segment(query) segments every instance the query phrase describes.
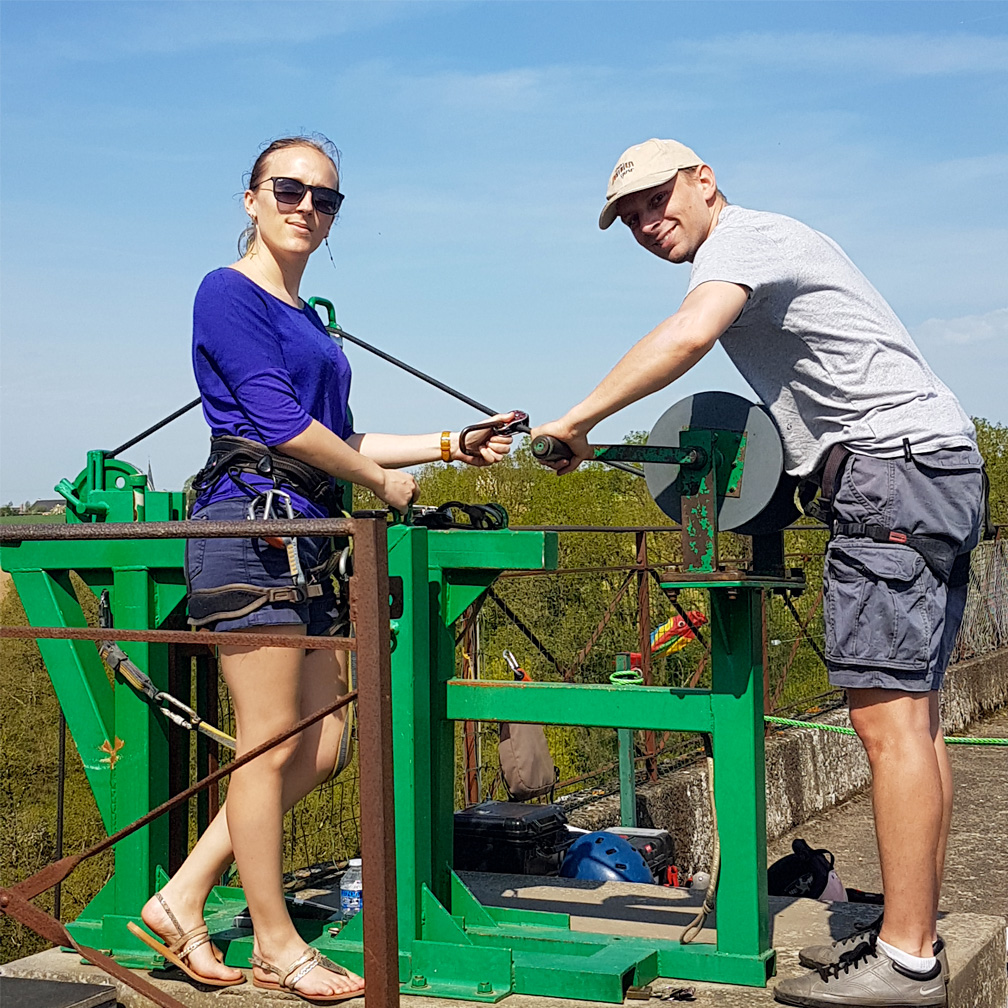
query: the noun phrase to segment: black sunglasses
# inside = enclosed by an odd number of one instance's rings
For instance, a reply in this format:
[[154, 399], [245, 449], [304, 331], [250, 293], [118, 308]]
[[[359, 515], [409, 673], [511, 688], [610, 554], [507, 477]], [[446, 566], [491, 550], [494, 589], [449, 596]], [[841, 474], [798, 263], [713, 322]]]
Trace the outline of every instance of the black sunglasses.
[[302, 201], [306, 192], [311, 192], [313, 205], [319, 212], [328, 215], [337, 214], [344, 199], [344, 194], [332, 188], [308, 185], [296, 179], [287, 177], [271, 177], [258, 184], [262, 185], [266, 181], [272, 182], [274, 195], [278, 203], [296, 205]]

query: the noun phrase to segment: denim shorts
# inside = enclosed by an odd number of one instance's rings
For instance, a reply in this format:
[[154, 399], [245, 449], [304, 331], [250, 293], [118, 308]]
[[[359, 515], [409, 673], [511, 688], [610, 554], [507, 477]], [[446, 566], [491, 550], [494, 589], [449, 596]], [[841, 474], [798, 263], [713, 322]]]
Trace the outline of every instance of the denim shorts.
[[[293, 581], [286, 552], [257, 537], [188, 539], [185, 554], [186, 583], [189, 591], [218, 588], [228, 584], [249, 584], [267, 588], [293, 586]], [[218, 620], [205, 627], [216, 631], [240, 630], [255, 626], [300, 624], [307, 626], [308, 635], [327, 635], [341, 619], [341, 608], [331, 576], [323, 579], [323, 593], [301, 603], [287, 602], [267, 603], [243, 616]], [[239, 521], [246, 519], [248, 500], [243, 498], [213, 502], [192, 515], [192, 520]], [[299, 559], [305, 573], [326, 561], [334, 548], [329, 537], [297, 537]]]
[[837, 535], [828, 544], [824, 569], [825, 649], [830, 684], [842, 688], [882, 688], [923, 693], [940, 688], [962, 619], [968, 586], [968, 556], [981, 537], [983, 492], [980, 455], [974, 448], [915, 455], [911, 461], [852, 455], [846, 461], [833, 502], [837, 522], [874, 524], [915, 535], [935, 535], [954, 545], [958, 558], [948, 583], [938, 578], [912, 546]]

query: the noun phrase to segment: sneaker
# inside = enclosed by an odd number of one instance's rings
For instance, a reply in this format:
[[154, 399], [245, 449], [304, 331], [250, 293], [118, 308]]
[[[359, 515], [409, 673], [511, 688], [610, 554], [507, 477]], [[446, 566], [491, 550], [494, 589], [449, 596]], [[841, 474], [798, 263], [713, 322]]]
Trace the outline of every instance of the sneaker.
[[946, 986], [939, 962], [930, 971], [919, 973], [904, 968], [876, 949], [874, 940], [864, 941], [853, 950], [843, 953], [839, 962], [829, 967], [801, 977], [783, 980], [774, 989], [774, 999], [780, 1003], [808, 1008], [831, 1008], [835, 1006], [861, 1006], [875, 1008], [946, 1008]]
[[879, 936], [883, 920], [883, 914], [879, 914], [876, 918], [848, 936], [828, 944], [804, 947], [799, 952], [799, 961], [802, 966], [811, 969], [826, 969], [839, 963], [844, 954], [852, 951], [865, 941], [872, 941]]
[[[798, 955], [800, 964], [808, 969], [825, 969], [837, 964], [845, 953], [852, 951], [862, 942], [872, 940], [878, 937], [884, 916], [880, 914], [877, 918], [849, 936], [825, 945], [809, 946], [800, 950]], [[948, 983], [949, 975], [949, 966], [944, 939], [939, 935], [933, 946], [933, 952], [942, 967], [943, 980]]]

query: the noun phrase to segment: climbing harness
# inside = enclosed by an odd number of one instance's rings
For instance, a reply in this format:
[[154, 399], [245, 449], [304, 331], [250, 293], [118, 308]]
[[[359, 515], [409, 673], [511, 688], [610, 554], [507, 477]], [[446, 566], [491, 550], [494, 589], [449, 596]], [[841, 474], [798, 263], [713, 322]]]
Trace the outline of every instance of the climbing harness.
[[[282, 486], [336, 514], [344, 514], [339, 486], [323, 471], [252, 440], [233, 436], [218, 436], [211, 439], [211, 451], [207, 463], [194, 478], [193, 487], [198, 491], [206, 491], [226, 475], [250, 497], [246, 517], [250, 520], [293, 519], [295, 515], [290, 492]], [[240, 618], [268, 604], [284, 602], [298, 604], [323, 595], [325, 580], [339, 573], [341, 602], [347, 597], [348, 545], [340, 550], [335, 542], [325, 562], [305, 570], [299, 555], [296, 537], [264, 537], [267, 545], [285, 551], [292, 584], [288, 586], [269, 588], [247, 583], [231, 583], [209, 589], [193, 589], [189, 596], [189, 624], [197, 628], [220, 620]], [[274, 486], [260, 491], [243, 477], [253, 475], [270, 479]], [[345, 603], [331, 633], [342, 632], [349, 621]]]

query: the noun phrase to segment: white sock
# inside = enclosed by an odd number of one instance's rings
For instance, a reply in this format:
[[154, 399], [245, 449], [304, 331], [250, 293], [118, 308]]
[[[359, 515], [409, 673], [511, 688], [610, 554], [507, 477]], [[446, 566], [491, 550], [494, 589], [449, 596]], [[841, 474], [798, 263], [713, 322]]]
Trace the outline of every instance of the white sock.
[[925, 957], [919, 957], [911, 955], [889, 944], [881, 939], [877, 939], [876, 944], [879, 949], [895, 962], [907, 969], [920, 973], [928, 972], [934, 968], [937, 961], [935, 956]]

